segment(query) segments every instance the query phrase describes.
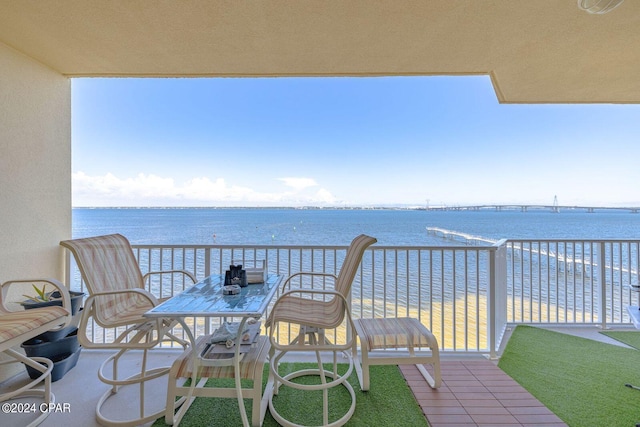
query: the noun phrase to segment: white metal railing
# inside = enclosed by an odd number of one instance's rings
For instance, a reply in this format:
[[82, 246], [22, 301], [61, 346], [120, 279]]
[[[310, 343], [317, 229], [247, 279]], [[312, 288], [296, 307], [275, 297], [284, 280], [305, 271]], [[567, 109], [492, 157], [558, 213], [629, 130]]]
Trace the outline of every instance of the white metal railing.
[[638, 303], [638, 293], [631, 291], [631, 287], [639, 285], [638, 274], [640, 261], [639, 240], [508, 240], [507, 245], [508, 260], [507, 266], [509, 303], [508, 310], [508, 322], [520, 323], [585, 324], [597, 324], [605, 328], [609, 324], [631, 323], [625, 310], [628, 305]]
[[[630, 322], [625, 310], [628, 304], [637, 304], [637, 294], [626, 289], [625, 285], [637, 286], [640, 261], [639, 241], [625, 240], [501, 240], [492, 245], [478, 246], [373, 246], [367, 251], [352, 287], [351, 306], [354, 318], [415, 316], [434, 333], [443, 352], [467, 352], [495, 354], [507, 323], [596, 324], [603, 326]], [[222, 274], [233, 261], [265, 260], [269, 272], [287, 276], [300, 271], [313, 271], [337, 274], [346, 253], [346, 246], [323, 246], [135, 245], [134, 250], [143, 272], [174, 269], [186, 269], [201, 279], [211, 274]], [[166, 274], [147, 284], [150, 291], [159, 297], [170, 297], [190, 286], [181, 276]], [[71, 289], [82, 289], [83, 285], [74, 262], [70, 259], [69, 284]], [[217, 320], [193, 319], [192, 324], [199, 334], [209, 332]], [[109, 334], [94, 326], [95, 339], [108, 339]], [[300, 282], [301, 287], [311, 285]]]

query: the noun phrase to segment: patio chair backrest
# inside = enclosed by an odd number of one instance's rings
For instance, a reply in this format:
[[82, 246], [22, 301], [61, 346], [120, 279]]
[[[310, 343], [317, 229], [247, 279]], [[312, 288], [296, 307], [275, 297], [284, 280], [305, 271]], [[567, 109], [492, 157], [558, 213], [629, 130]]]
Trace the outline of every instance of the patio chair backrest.
[[[336, 280], [335, 286], [335, 290], [341, 294], [347, 301], [349, 298], [349, 293], [366, 249], [371, 245], [377, 242], [376, 238], [362, 234], [353, 239], [347, 250], [344, 261]], [[337, 326], [342, 322], [345, 312], [341, 299], [337, 298], [332, 298], [328, 303], [329, 307], [324, 308], [323, 320], [327, 328]]]
[[[143, 277], [129, 242], [125, 237], [119, 234], [107, 235], [63, 241], [59, 243], [70, 251], [74, 256], [79, 269], [90, 296], [102, 292], [135, 289], [144, 289]], [[96, 298], [96, 302], [94, 315], [98, 324], [104, 327], [110, 327], [122, 323], [122, 318], [124, 314], [138, 309], [145, 306], [152, 307], [148, 300], [141, 296], [134, 293], [121, 293], [116, 295], [103, 296]]]
[[339, 292], [346, 298], [347, 298], [359, 266], [365, 251], [369, 246], [377, 242], [378, 239], [362, 234], [353, 239], [347, 250], [346, 256], [337, 278], [335, 288]]

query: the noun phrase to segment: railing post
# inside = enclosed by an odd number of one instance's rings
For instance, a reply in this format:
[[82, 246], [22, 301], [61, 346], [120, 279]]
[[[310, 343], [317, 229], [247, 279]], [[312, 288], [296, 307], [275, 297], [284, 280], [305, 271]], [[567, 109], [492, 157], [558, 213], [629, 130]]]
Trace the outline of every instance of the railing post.
[[64, 282], [65, 286], [69, 289], [71, 289], [71, 258], [68, 250], [64, 250], [63, 253], [64, 261], [63, 259], [64, 277]]
[[598, 275], [599, 275], [598, 298], [599, 305], [598, 310], [598, 318], [600, 322], [600, 326], [603, 330], [607, 328], [606, 311], [606, 263], [605, 242], [599, 242], [598, 245], [599, 256]]
[[209, 247], [205, 247], [205, 256], [204, 277], [209, 277], [211, 274], [211, 248]]
[[506, 240], [497, 241], [493, 246], [495, 250], [489, 250], [489, 283], [487, 307], [487, 329], [490, 359], [494, 360], [498, 358], [497, 353], [506, 323], [506, 304], [507, 300], [506, 279], [507, 274], [506, 269]]

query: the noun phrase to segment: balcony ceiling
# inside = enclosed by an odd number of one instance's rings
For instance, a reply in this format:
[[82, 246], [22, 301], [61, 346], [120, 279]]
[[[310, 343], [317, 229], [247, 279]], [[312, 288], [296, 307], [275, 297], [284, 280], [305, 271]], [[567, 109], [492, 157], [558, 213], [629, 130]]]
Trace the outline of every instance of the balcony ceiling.
[[578, 9], [575, 0], [384, 0], [368, 1], [240, 0], [218, 1], [196, 0], [19, 0], [0, 0], [0, 41], [68, 77], [103, 76], [324, 76], [435, 75], [490, 74], [500, 103], [640, 103], [640, 1], [628, 0], [606, 15], [591, 15]]

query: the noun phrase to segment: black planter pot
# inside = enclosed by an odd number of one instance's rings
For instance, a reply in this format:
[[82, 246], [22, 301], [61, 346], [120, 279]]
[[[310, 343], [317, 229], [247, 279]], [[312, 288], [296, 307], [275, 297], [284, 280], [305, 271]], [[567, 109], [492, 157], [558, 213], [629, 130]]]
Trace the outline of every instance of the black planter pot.
[[[49, 359], [55, 363], [51, 374], [52, 381], [56, 381], [64, 376], [69, 370], [75, 366], [79, 357], [82, 347], [79, 345], [77, 337], [77, 328], [71, 327], [56, 332], [66, 332], [66, 336], [51, 340], [45, 339], [42, 333], [40, 336], [24, 342], [21, 346], [28, 357], [44, 357]], [[29, 376], [33, 379], [37, 378], [41, 373], [31, 367], [26, 366]]]
[[[62, 297], [58, 291], [50, 292], [50, 297], [55, 300], [48, 301], [26, 300], [21, 303], [25, 309], [29, 309], [38, 308], [55, 305], [62, 306], [62, 299], [55, 299]], [[77, 313], [82, 304], [84, 293], [75, 291], [69, 291], [71, 298], [71, 314], [74, 315]]]
[[75, 337], [77, 334], [77, 329], [79, 318], [83, 309], [82, 306], [78, 312], [76, 321], [72, 321], [70, 325], [64, 328], [57, 330], [48, 331], [41, 334], [29, 341], [39, 340], [38, 341], [52, 342], [60, 340], [68, 336], [73, 334]]
[[81, 346], [78, 342], [77, 335], [78, 330], [74, 327], [61, 329], [61, 332], [67, 332], [60, 338], [54, 336], [53, 339], [47, 338], [42, 334], [30, 340], [24, 342], [21, 346], [28, 357], [44, 357], [49, 358], [58, 354], [67, 353], [73, 353]]
[[[80, 346], [75, 353], [63, 353], [50, 358], [54, 364], [51, 374], [51, 381], [54, 382], [60, 379], [71, 369], [76, 365], [82, 348]], [[37, 379], [42, 373], [35, 369], [29, 366], [26, 366], [27, 371], [31, 379]]]

